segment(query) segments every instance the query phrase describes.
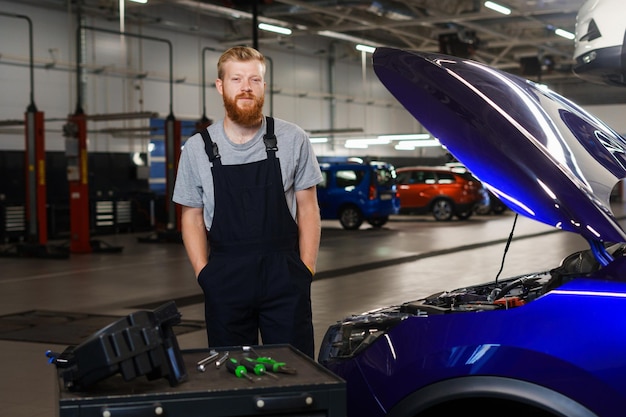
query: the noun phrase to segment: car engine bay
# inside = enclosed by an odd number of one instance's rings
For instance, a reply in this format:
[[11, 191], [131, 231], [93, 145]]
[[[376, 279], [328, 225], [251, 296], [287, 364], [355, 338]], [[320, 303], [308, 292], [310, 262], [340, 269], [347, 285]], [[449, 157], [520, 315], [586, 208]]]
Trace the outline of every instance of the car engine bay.
[[[572, 254], [565, 258], [558, 267], [550, 270], [523, 275], [443, 292], [436, 293], [424, 298], [351, 316], [329, 327], [324, 339], [318, 361], [323, 364], [327, 364], [333, 360], [353, 357], [368, 347], [383, 334], [404, 320], [410, 317], [427, 317], [435, 315], [503, 310], [524, 306], [552, 290], [561, 286], [572, 279], [586, 276], [600, 269], [600, 263], [595, 258], [592, 250], [584, 250]], [[607, 245], [607, 250], [613, 257], [624, 256], [626, 244]]]

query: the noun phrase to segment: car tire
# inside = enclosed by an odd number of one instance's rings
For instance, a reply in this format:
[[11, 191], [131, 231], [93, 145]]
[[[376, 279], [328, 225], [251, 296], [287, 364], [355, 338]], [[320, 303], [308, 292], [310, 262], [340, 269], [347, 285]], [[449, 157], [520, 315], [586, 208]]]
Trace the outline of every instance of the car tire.
[[388, 216], [383, 216], [385, 217], [379, 217], [368, 219], [368, 223], [372, 226], [376, 228], [380, 228], [388, 222], [389, 218]]
[[344, 229], [349, 230], [356, 230], [360, 227], [364, 220], [362, 212], [355, 206], [347, 206], [342, 208], [339, 214], [339, 219], [340, 223]]
[[439, 199], [434, 201], [431, 207], [432, 214], [437, 221], [447, 221], [451, 220], [454, 214], [454, 210], [453, 205], [449, 200], [445, 199]]

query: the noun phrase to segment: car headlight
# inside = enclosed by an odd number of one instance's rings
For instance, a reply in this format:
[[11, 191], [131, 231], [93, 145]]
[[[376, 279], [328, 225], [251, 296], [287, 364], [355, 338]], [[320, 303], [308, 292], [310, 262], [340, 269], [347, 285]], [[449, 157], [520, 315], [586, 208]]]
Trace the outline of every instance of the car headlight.
[[410, 315], [394, 311], [371, 313], [350, 317], [329, 327], [325, 335], [321, 345], [318, 361], [323, 364], [336, 359], [343, 359], [352, 357], [361, 352], [372, 344], [377, 339]]

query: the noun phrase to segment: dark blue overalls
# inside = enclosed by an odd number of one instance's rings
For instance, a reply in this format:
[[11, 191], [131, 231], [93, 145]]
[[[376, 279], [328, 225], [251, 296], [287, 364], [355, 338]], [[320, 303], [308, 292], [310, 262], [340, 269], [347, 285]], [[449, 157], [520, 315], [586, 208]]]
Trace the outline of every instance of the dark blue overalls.
[[251, 163], [236, 165], [222, 165], [218, 149], [206, 129], [202, 130], [205, 148], [211, 162], [215, 197], [215, 212], [209, 234], [210, 253], [208, 265], [200, 272], [198, 280], [205, 297], [205, 315], [209, 347], [257, 345], [259, 330], [263, 344], [289, 344], [313, 358], [314, 347], [310, 291], [312, 275], [300, 258], [298, 247], [298, 227], [289, 210], [285, 197], [279, 160], [276, 156], [277, 140], [274, 134], [274, 119], [266, 117], [267, 130], [263, 138], [266, 147], [267, 159]]

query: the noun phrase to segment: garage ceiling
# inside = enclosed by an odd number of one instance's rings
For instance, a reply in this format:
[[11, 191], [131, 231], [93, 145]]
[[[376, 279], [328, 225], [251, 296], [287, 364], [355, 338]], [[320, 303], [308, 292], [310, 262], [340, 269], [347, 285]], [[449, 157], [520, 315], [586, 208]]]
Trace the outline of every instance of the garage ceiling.
[[[250, 0], [148, 0], [148, 4], [139, 4], [126, 0], [126, 20], [176, 31], [193, 32], [213, 39], [225, 47], [237, 44], [258, 44], [261, 49], [269, 44], [302, 53], [321, 54], [328, 53], [331, 43], [335, 49], [342, 48], [342, 59], [360, 59], [360, 53], [353, 49], [357, 42], [377, 46], [385, 46], [439, 52], [442, 40], [449, 54], [468, 57], [511, 73], [548, 84], [551, 88], [580, 104], [605, 104], [626, 103], [626, 88], [602, 86], [581, 80], [572, 73], [574, 41], [557, 35], [554, 31], [559, 28], [574, 34], [577, 12], [585, 0], [503, 0], [497, 2], [511, 9], [510, 15], [504, 15], [485, 7], [482, 0], [262, 0]], [[82, 0], [85, 15], [93, 14], [118, 19], [119, 0]], [[255, 15], [258, 21], [286, 26], [292, 29], [292, 34], [288, 36], [252, 29]], [[59, 7], [67, 10], [67, 2], [59, 0], [27, 0], [19, 2], [46, 7]]]

